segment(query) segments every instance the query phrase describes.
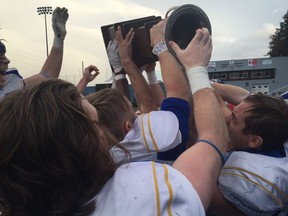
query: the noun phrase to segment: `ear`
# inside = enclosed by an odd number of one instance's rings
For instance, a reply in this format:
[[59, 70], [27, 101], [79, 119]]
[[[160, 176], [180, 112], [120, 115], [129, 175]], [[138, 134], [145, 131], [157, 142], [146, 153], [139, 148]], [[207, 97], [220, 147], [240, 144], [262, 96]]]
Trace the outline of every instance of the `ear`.
[[256, 149], [260, 149], [263, 142], [263, 141], [262, 137], [256, 135], [252, 135], [249, 139], [248, 142], [249, 148]]
[[124, 125], [124, 129], [125, 133], [128, 133], [131, 129], [133, 127], [133, 123], [131, 121], [127, 120], [128, 121], [125, 121]]

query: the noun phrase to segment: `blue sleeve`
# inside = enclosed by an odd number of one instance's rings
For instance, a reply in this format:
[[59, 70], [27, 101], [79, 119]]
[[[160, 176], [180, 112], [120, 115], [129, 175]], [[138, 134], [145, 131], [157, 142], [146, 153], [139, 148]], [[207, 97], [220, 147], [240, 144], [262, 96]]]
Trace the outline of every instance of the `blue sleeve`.
[[164, 99], [161, 105], [161, 110], [165, 111], [169, 111], [173, 112], [176, 116], [178, 120], [179, 124], [179, 129], [181, 133], [182, 138], [182, 142], [174, 148], [168, 151], [158, 153], [158, 159], [161, 160], [176, 160], [177, 157], [186, 150], [186, 144], [188, 140], [189, 134], [189, 124], [190, 108], [189, 103], [185, 100], [178, 98], [168, 98]]

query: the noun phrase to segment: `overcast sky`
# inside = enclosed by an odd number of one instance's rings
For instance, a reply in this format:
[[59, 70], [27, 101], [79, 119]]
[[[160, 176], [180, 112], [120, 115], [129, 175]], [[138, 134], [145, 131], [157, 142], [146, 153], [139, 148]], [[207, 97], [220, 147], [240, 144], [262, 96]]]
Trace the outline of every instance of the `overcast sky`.
[[[82, 63], [86, 66], [94, 63], [99, 69], [101, 74], [90, 84], [102, 83], [111, 76], [111, 72], [100, 28], [102, 26], [122, 21], [134, 19], [152, 15], [164, 17], [166, 12], [170, 7], [186, 4], [193, 4], [202, 8], [209, 17], [212, 27], [213, 49], [212, 60], [222, 60], [256, 58], [264, 58], [268, 50], [269, 36], [275, 32], [288, 8], [287, 0], [209, 0], [197, 0], [191, 1], [177, 0], [79, 0], [6, 0], [2, 0], [1, 9], [0, 38], [6, 40], [7, 52], [7, 57], [11, 60], [10, 67], [16, 67], [24, 78], [39, 72], [46, 58], [46, 51], [44, 15], [39, 16], [36, 8], [40, 6], [65, 7], [69, 10], [69, 18], [67, 22], [67, 32], [65, 43], [64, 60], [60, 78], [76, 83], [80, 80]], [[49, 51], [53, 40], [53, 32], [51, 24], [51, 15], [47, 15]]]

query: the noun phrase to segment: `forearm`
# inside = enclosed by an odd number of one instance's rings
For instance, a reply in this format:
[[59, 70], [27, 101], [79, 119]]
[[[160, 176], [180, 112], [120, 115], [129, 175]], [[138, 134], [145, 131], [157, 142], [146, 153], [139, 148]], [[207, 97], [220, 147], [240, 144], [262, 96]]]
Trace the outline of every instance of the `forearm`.
[[[225, 152], [227, 151], [227, 145], [229, 138], [227, 127], [225, 120], [224, 115], [219, 105], [215, 95], [212, 89], [207, 88], [193, 94], [194, 106], [194, 113], [195, 121], [197, 128], [198, 138], [199, 140], [204, 139], [211, 140], [216, 144], [220, 151]], [[207, 110], [203, 109], [203, 107], [212, 107], [214, 108], [209, 110], [209, 114], [207, 114]]]
[[154, 105], [155, 103], [157, 107], [160, 107], [162, 102], [165, 98], [164, 92], [163, 91], [159, 83], [155, 84], [150, 85], [151, 90], [153, 94], [154, 101]]
[[24, 79], [24, 81], [26, 85], [27, 86], [41, 82], [46, 80], [50, 78], [58, 78], [59, 74], [61, 70], [62, 63], [63, 57], [63, 48], [58, 48], [53, 46], [49, 55], [45, 61], [40, 72], [40, 73], [34, 75]]
[[63, 47], [57, 47], [53, 46], [51, 50], [49, 55], [44, 63], [43, 68], [42, 66], [41, 72], [43, 72], [47, 74], [49, 78], [58, 78], [59, 75], [61, 70], [63, 58]]
[[231, 110], [228, 108], [227, 103], [228, 102], [225, 102], [219, 93], [220, 92], [214, 91], [216, 97], [221, 108], [223, 112], [225, 117], [228, 116], [232, 115], [231, 114]]
[[76, 87], [77, 87], [78, 91], [81, 93], [83, 93], [86, 87], [89, 82], [90, 81], [85, 80], [87, 79], [81, 78]]
[[123, 68], [124, 68], [127, 75], [128, 75], [134, 90], [135, 96], [141, 113], [147, 113], [157, 108], [155, 103], [154, 102], [152, 92], [149, 85], [148, 84], [144, 77], [140, 72], [138, 68], [135, 63], [131, 60], [132, 61], [125, 61], [123, 64]]
[[[222, 167], [222, 161], [217, 151], [206, 143], [200, 142], [195, 144], [181, 155], [175, 162], [173, 166], [185, 175], [192, 184], [196, 191], [197, 191], [205, 209], [207, 209], [209, 204], [210, 204], [212, 191], [216, 184], [219, 173]], [[199, 140], [208, 140], [214, 143], [222, 152], [226, 152], [228, 140], [228, 135], [223, 114], [212, 89], [207, 88], [193, 94], [195, 119]], [[213, 107], [208, 113], [203, 107]]]
[[130, 94], [128, 81], [126, 77], [123, 78], [115, 80], [116, 89], [121, 92], [124, 96], [126, 96], [127, 99], [130, 100]]
[[153, 63], [148, 64], [145, 69], [147, 77], [147, 80], [149, 85], [151, 89], [154, 100], [154, 102], [158, 108], [160, 107], [163, 100], [164, 100], [165, 96], [164, 92], [161, 86], [159, 80], [158, 82], [157, 76], [155, 70], [156, 63], [155, 62]]
[[[226, 152], [229, 139], [225, 118], [223, 113], [208, 79], [208, 74], [206, 68], [197, 66], [198, 67], [193, 67], [187, 71], [187, 74], [191, 88], [194, 105], [194, 114], [198, 137], [198, 142], [180, 156], [179, 159], [175, 165], [184, 172], [198, 193], [205, 209], [207, 209], [212, 197], [211, 195], [216, 184], [221, 169], [224, 162], [223, 155]], [[183, 163], [183, 158], [184, 161], [188, 160], [189, 167]], [[193, 170], [188, 168], [193, 166]]]
[[213, 88], [217, 91], [224, 101], [231, 103], [235, 105], [238, 105], [250, 92], [245, 89], [241, 87], [228, 84], [214, 83], [213, 84]]
[[179, 64], [176, 60], [170, 53], [169, 51], [164, 51], [158, 56], [160, 64], [162, 76], [166, 92], [166, 97], [174, 97], [183, 99], [188, 101], [189, 92], [190, 92], [188, 83], [181, 69]]

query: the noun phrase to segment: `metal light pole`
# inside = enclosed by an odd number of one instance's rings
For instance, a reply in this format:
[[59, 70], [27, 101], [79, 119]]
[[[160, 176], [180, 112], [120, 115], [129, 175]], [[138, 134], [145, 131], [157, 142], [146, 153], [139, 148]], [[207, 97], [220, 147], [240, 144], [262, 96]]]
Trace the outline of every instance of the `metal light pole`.
[[48, 6], [44, 6], [46, 7], [37, 7], [38, 16], [39, 15], [40, 15], [44, 14], [45, 22], [45, 28], [46, 40], [46, 44], [47, 58], [48, 56], [48, 40], [47, 29], [47, 25], [46, 14], [52, 14], [52, 7]]

